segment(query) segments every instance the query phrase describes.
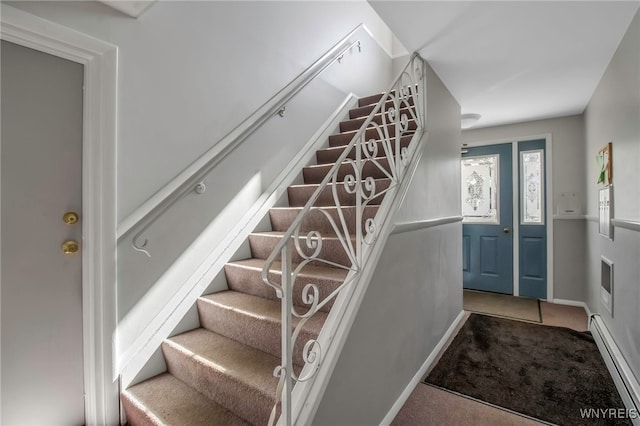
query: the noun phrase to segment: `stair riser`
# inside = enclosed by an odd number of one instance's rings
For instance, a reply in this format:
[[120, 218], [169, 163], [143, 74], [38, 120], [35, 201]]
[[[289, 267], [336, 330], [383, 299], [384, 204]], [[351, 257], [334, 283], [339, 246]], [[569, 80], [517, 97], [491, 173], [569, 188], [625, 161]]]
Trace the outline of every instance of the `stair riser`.
[[159, 426], [154, 422], [152, 421], [150, 417], [141, 406], [133, 402], [130, 396], [126, 393], [127, 392], [123, 393], [121, 398], [122, 406], [126, 414], [127, 420], [127, 425], [134, 426]]
[[[366, 116], [365, 118], [361, 118], [353, 120], [345, 121], [341, 122], [339, 126], [340, 132], [348, 132], [358, 130], [363, 125], [366, 120]], [[382, 115], [377, 115], [373, 117], [372, 121], [380, 125], [384, 123], [383, 122]], [[390, 121], [387, 117], [385, 124]]]
[[[165, 342], [161, 345], [169, 373], [191, 386], [207, 397], [254, 424], [266, 424], [271, 410], [275, 402], [271, 397], [256, 390], [220, 370], [215, 369], [198, 361], [199, 360], [178, 350], [172, 345]], [[277, 379], [274, 376], [274, 386]]]
[[[342, 133], [329, 136], [329, 146], [332, 147], [347, 145], [351, 142], [356, 132], [349, 132], [345, 133]], [[371, 139], [378, 140], [382, 139], [377, 129], [373, 128], [368, 128], [365, 133], [365, 138], [367, 141]], [[400, 136], [406, 136], [406, 133], [413, 132], [417, 128], [416, 121], [408, 121], [407, 131]], [[395, 132], [396, 126], [395, 124], [389, 124], [386, 128], [390, 137], [394, 137], [396, 136]], [[383, 136], [387, 134], [383, 131]]]
[[[288, 188], [289, 205], [292, 207], [303, 207], [314, 193], [318, 186], [297, 186]], [[333, 196], [332, 185], [324, 188], [313, 205], [320, 207], [327, 206], [336, 206]], [[351, 206], [355, 205], [356, 198], [356, 194], [350, 194], [345, 190], [344, 185], [338, 183], [337, 190], [338, 200], [342, 206]], [[391, 180], [380, 180], [376, 181], [376, 194], [389, 187]], [[367, 205], [380, 205], [385, 195], [383, 194], [373, 198]]]
[[[279, 358], [281, 357], [281, 323], [251, 316], [232, 308], [227, 308], [199, 299], [197, 303], [201, 326], [209, 330], [247, 345], [256, 348]], [[317, 336], [303, 329], [300, 333], [295, 345], [293, 353], [293, 362], [298, 365], [304, 365], [302, 354], [305, 343], [309, 340], [317, 338]], [[299, 312], [306, 312], [303, 308]]]
[[[279, 300], [276, 295], [275, 290], [265, 284], [262, 280], [260, 270], [239, 267], [232, 264], [226, 264], [225, 271], [229, 289], [247, 294], [274, 300]], [[302, 305], [298, 311], [304, 312], [305, 308], [302, 302], [302, 293], [305, 285], [312, 283], [318, 286], [321, 301], [323, 300], [335, 290], [344, 281], [315, 277], [308, 277], [300, 274], [293, 288], [293, 300], [295, 305]], [[282, 276], [280, 272], [269, 273], [271, 281], [280, 285]], [[333, 304], [333, 300], [323, 307], [320, 311], [328, 312]]]
[[[340, 132], [347, 132], [357, 130], [359, 130], [366, 120], [369, 115], [355, 119], [352, 119], [348, 121], [344, 121], [340, 123]], [[372, 121], [378, 124], [384, 124], [391, 122], [392, 118], [388, 114], [388, 110], [386, 110], [386, 119], [383, 123], [383, 115], [380, 113], [378, 113], [373, 117]], [[403, 108], [401, 111], [401, 116], [406, 114], [409, 119], [413, 118], [408, 108]]]
[[[374, 161], [365, 161], [362, 170], [362, 178], [372, 177], [376, 179], [388, 178], [387, 174], [390, 174], [390, 167], [387, 158], [381, 158]], [[308, 167], [303, 170], [303, 176], [305, 184], [320, 184], [327, 174], [334, 165], [327, 165], [322, 167]], [[337, 182], [342, 182], [347, 175], [355, 175], [354, 165], [346, 163], [341, 165], [338, 170], [337, 177]], [[385, 154], [380, 152], [377, 154]]]
[[[302, 232], [306, 232], [314, 230], [324, 233], [335, 233], [334, 228], [325, 214], [316, 210], [308, 212], [305, 216], [300, 227]], [[272, 209], [270, 212], [271, 224], [274, 231], [286, 232], [299, 213], [300, 209]], [[355, 225], [356, 221], [355, 214], [355, 208], [343, 208], [342, 213], [349, 233], [353, 235], [355, 231]], [[367, 219], [375, 217], [379, 206], [366, 206], [363, 212], [362, 227], [363, 231]], [[337, 209], [323, 209], [333, 220], [341, 232], [343, 232], [342, 224]]]
[[[337, 161], [344, 151], [344, 147], [336, 147], [332, 149], [319, 150], [316, 154], [317, 164], [332, 164]], [[401, 137], [401, 147], [407, 147], [412, 139], [413, 135], [409, 135]], [[346, 158], [355, 159], [356, 153], [356, 149], [354, 146]], [[378, 141], [377, 144], [379, 153], [385, 152], [384, 150], [382, 141]], [[395, 138], [391, 138], [391, 148], [393, 153], [395, 154]]]
[[[366, 117], [370, 114], [376, 106], [377, 102], [372, 104], [352, 109], [349, 112], [349, 119], [355, 119], [359, 118]], [[385, 102], [385, 109], [387, 110], [395, 105], [392, 99]], [[407, 105], [414, 106], [413, 98], [409, 98], [406, 104], [403, 102], [400, 107], [403, 108]]]
[[[360, 98], [358, 102], [358, 106], [361, 107], [377, 104], [384, 95], [385, 94], [378, 94], [369, 96], [361, 98]], [[410, 96], [406, 99], [409, 100], [412, 105], [413, 103], [413, 98], [414, 97]], [[392, 90], [392, 94], [394, 94], [396, 90]]]

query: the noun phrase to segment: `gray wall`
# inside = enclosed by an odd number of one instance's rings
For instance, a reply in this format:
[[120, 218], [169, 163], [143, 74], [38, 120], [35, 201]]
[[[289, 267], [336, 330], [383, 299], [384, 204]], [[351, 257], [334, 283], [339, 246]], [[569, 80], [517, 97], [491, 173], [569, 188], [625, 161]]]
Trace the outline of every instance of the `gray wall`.
[[[313, 425], [372, 425], [380, 423], [438, 343], [462, 309], [461, 224], [455, 223], [390, 236], [318, 410]], [[459, 215], [459, 172], [460, 107], [432, 70], [428, 66], [428, 137], [424, 153], [396, 222], [412, 221]]]
[[[586, 143], [583, 159], [586, 165], [587, 213], [591, 216], [598, 216], [598, 190], [600, 186], [596, 184], [598, 172], [595, 156], [600, 148], [609, 142], [613, 143], [613, 160], [614, 214], [616, 218], [640, 222], [640, 177], [639, 173], [640, 157], [640, 11], [636, 15], [610, 63], [585, 111], [585, 129]], [[587, 303], [592, 312], [600, 313], [637, 378], [640, 379], [640, 287], [640, 232], [615, 227], [613, 242], [599, 235], [597, 222], [589, 221], [587, 225]], [[600, 263], [601, 255], [614, 262], [614, 276], [613, 317], [600, 304]]]
[[[468, 143], [489, 141], [518, 140], [532, 136], [551, 134], [552, 140], [552, 157], [553, 211], [555, 212], [560, 194], [567, 192], [576, 193], [581, 201], [580, 207], [585, 213], [585, 185], [584, 178], [585, 172], [583, 152], [584, 148], [584, 123], [582, 115], [508, 125], [462, 131], [462, 143]], [[553, 236], [554, 259], [554, 298], [584, 302], [586, 297], [585, 282], [584, 234], [585, 220], [564, 220], [558, 219], [553, 222], [554, 229]]]

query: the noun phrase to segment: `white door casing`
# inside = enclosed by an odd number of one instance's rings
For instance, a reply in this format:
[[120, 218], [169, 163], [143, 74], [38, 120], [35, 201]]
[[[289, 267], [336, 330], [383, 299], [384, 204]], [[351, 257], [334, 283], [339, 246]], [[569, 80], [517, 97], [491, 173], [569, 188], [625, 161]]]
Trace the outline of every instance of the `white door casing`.
[[82, 276], [82, 307], [85, 408], [85, 420], [88, 425], [110, 425], [119, 423], [119, 404], [117, 378], [114, 373], [113, 359], [116, 324], [116, 183], [115, 175], [116, 151], [117, 60], [118, 47], [3, 4], [0, 4], [0, 38], [8, 41], [82, 64], [84, 68], [84, 80], [82, 154], [82, 209], [83, 213], [82, 230], [83, 239]]

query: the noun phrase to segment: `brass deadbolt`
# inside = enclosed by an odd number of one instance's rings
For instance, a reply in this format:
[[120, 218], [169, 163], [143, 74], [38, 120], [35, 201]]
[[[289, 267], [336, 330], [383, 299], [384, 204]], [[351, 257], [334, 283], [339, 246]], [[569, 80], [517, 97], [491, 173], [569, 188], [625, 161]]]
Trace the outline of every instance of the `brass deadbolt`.
[[79, 250], [79, 245], [76, 241], [70, 240], [66, 241], [62, 244], [62, 249], [63, 253], [67, 255], [71, 255], [77, 253]]
[[67, 212], [63, 215], [63, 219], [64, 223], [71, 225], [77, 223], [79, 219], [79, 215], [75, 212], [73, 212], [69, 211], [71, 212]]

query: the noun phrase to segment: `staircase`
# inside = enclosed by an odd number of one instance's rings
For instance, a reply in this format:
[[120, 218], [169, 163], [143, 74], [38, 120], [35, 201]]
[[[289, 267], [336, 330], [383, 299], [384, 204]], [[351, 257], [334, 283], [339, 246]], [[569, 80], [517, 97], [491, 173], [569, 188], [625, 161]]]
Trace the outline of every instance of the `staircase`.
[[[359, 99], [357, 108], [350, 110], [349, 120], [340, 123], [340, 133], [329, 136], [329, 147], [316, 152], [317, 165], [303, 168], [302, 175], [304, 184], [289, 186], [288, 191], [288, 206], [272, 208], [269, 213], [272, 231], [252, 233], [248, 239], [252, 258], [227, 263], [224, 269], [229, 290], [199, 297], [197, 307], [201, 327], [166, 339], [161, 345], [168, 371], [122, 391], [122, 402], [129, 425], [266, 425], [275, 402], [278, 380], [272, 374], [281, 361], [280, 355], [281, 347], [280, 302], [274, 290], [262, 281], [261, 272], [267, 259], [302, 209], [339, 158], [382, 96], [378, 94]], [[347, 270], [312, 262], [304, 267], [295, 284], [293, 302], [302, 300], [302, 289], [306, 283], [316, 283], [322, 300], [345, 281]], [[355, 227], [355, 195], [345, 189], [344, 178], [354, 170], [347, 162], [340, 165], [336, 189], [342, 207], [335, 206], [331, 183], [321, 194], [315, 203], [337, 222], [340, 207], [352, 234]], [[349, 266], [350, 262], [325, 215], [306, 215], [300, 231], [321, 231], [323, 241], [322, 258], [339, 265]], [[304, 364], [302, 353], [304, 342], [317, 337], [332, 305], [328, 303], [304, 325], [293, 354], [294, 365], [299, 372]], [[362, 178], [373, 177], [376, 181], [376, 188], [379, 192], [390, 185], [390, 180], [378, 166], [370, 162], [364, 165]], [[364, 219], [374, 217], [383, 198], [383, 194], [374, 198], [363, 210]], [[400, 141], [401, 148], [408, 146], [417, 123], [410, 121]], [[270, 271], [273, 281], [280, 281], [279, 263]], [[387, 158], [377, 158], [378, 165], [389, 168]], [[367, 133], [367, 139], [378, 137], [378, 133], [371, 128]], [[377, 141], [379, 153], [385, 153], [381, 141]], [[302, 260], [294, 255], [293, 268]], [[373, 119], [381, 125], [381, 114]], [[391, 124], [386, 127], [392, 132], [395, 125]], [[348, 154], [354, 159], [355, 149]]]

